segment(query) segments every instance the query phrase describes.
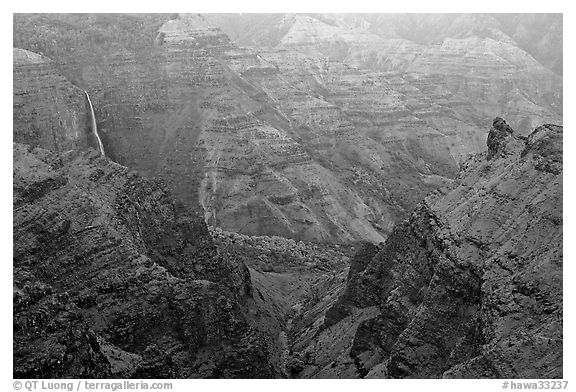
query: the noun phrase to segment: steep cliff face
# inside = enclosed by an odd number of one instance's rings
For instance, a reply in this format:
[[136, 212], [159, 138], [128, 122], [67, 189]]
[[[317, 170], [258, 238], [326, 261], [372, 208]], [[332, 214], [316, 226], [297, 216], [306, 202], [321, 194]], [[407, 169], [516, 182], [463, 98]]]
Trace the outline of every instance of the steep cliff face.
[[[309, 15], [263, 16], [259, 23], [244, 25], [251, 17], [211, 15], [15, 15], [15, 44], [50, 55], [67, 78], [90, 91], [106, 153], [114, 160], [150, 177], [160, 177], [184, 203], [204, 214], [208, 224], [249, 235], [278, 235], [297, 239], [326, 242], [383, 241], [396, 221], [401, 220], [429, 192], [449, 183], [468, 154], [482, 151], [486, 138], [485, 121], [499, 111], [525, 134], [533, 123], [561, 121], [561, 79], [531, 57], [509, 38], [480, 34], [475, 29], [461, 35], [455, 27], [449, 32], [437, 32], [443, 41], [440, 45], [398, 33], [382, 33], [384, 22], [351, 16]], [[217, 26], [252, 38], [267, 36], [276, 47], [269, 50], [239, 48]], [[467, 26], [466, 21], [440, 21], [455, 26]], [[267, 28], [275, 26], [272, 36]]]
[[[562, 378], [562, 127], [550, 124], [539, 127], [526, 139], [511, 131], [503, 119], [496, 119], [488, 140], [490, 151], [467, 160], [451, 191], [429, 197], [404, 221], [398, 224], [381, 249], [367, 248], [353, 259], [344, 295], [326, 314], [326, 329], [318, 334], [310, 347], [324, 341], [332, 334], [342, 337], [342, 330], [354, 329], [354, 336], [342, 350], [332, 355], [333, 363], [309, 361], [301, 375], [399, 378], [412, 377], [431, 377]], [[353, 318], [371, 311], [371, 317], [354, 323]]]
[[[256, 67], [237, 61], [230, 67], [265, 92], [289, 120], [289, 124], [275, 123], [275, 127], [284, 129], [341, 182], [351, 185], [367, 207], [367, 220], [385, 236], [389, 233], [392, 223], [402, 218], [429, 191], [448, 182], [468, 154], [482, 151], [486, 142], [485, 122], [494, 113], [502, 113], [520, 133], [526, 134], [536, 125], [545, 122], [562, 122], [562, 93], [561, 78], [526, 52], [525, 47], [504, 32], [512, 28], [505, 18], [479, 15], [425, 16], [405, 20], [399, 16], [374, 16], [348, 15], [268, 15], [256, 23], [251, 15], [210, 15], [205, 18], [218, 25], [240, 42], [259, 46], [257, 36], [266, 41], [279, 34], [275, 49], [259, 50], [260, 60], [272, 65], [277, 72], [257, 72]], [[382, 31], [386, 25], [385, 20], [396, 23], [391, 30]], [[250, 23], [250, 28], [242, 29], [242, 18]], [[425, 35], [434, 26], [440, 26], [429, 36]], [[557, 23], [557, 16], [551, 16], [547, 21]], [[525, 23], [537, 30], [543, 27]], [[266, 28], [270, 34], [258, 35]], [[254, 112], [260, 119], [264, 117], [261, 112]]]
[[[239, 43], [259, 47], [292, 49], [312, 58], [329, 59], [370, 70], [399, 73], [436, 102], [451, 101], [451, 107], [464, 103], [468, 107], [460, 111], [468, 122], [476, 116], [484, 118], [496, 112], [507, 118], [513, 127], [523, 133], [527, 133], [536, 126], [545, 122], [559, 122], [562, 115], [562, 67], [562, 16], [558, 14], [541, 15], [535, 14], [506, 15], [470, 14], [299, 14], [295, 15], [269, 15], [260, 19], [260, 23], [252, 23], [253, 16], [216, 15], [208, 17]], [[243, 21], [250, 24], [250, 28], [241, 29]], [[279, 37], [271, 43], [270, 37]]]
[[51, 60], [38, 54], [23, 49], [13, 48], [13, 141], [59, 151], [86, 147], [91, 141], [85, 99], [83, 92], [59, 74], [56, 64]]
[[[232, 70], [238, 63], [245, 67], [247, 74], [276, 72], [275, 68], [263, 61], [255, 53], [235, 48], [220, 30], [205, 26], [202, 18], [183, 15], [161, 25], [144, 58], [141, 50], [129, 45], [122, 47], [99, 45], [95, 51], [104, 53], [98, 60], [86, 55], [81, 57], [94, 61], [81, 67], [82, 84], [89, 85], [96, 112], [100, 131], [108, 155], [113, 159], [145, 174], [162, 178], [173, 191], [193, 209], [201, 203], [209, 223], [249, 234], [273, 234], [304, 239], [350, 241], [363, 236], [378, 241], [383, 237], [370, 223], [372, 213], [358, 195], [326, 168], [314, 160], [306, 149], [277, 123], [290, 121], [275, 109], [275, 105], [263, 91]], [[53, 48], [35, 36], [27, 43], [61, 55], [63, 72], [74, 74], [78, 61], [72, 61], [72, 52], [62, 56], [62, 48]], [[35, 21], [51, 32], [63, 29], [54, 21], [45, 18]], [[27, 26], [28, 20], [23, 16], [22, 26]]]
[[[228, 64], [239, 62], [252, 66], [252, 72], [271, 72], [273, 68], [261, 62], [255, 54], [234, 48], [224, 34], [217, 29], [205, 26], [202, 18], [184, 15], [160, 25], [156, 36], [149, 40], [146, 56], [142, 56], [143, 50], [127, 44], [123, 47], [96, 45], [102, 56], [98, 60], [86, 55], [81, 69], [82, 84], [90, 85], [100, 130], [107, 152], [111, 158], [146, 175], [159, 177], [192, 208], [203, 205], [209, 223], [251, 234], [274, 234], [320, 240], [334, 239], [349, 240], [365, 234], [377, 240], [380, 236], [363, 217], [361, 200], [334, 179], [329, 171], [313, 161], [299, 144], [283, 131], [255, 117], [252, 112], [266, 111], [278, 116], [264, 94], [229, 68]], [[62, 48], [53, 48], [34, 35], [27, 44], [61, 55], [63, 72], [75, 74], [78, 61], [73, 61], [72, 52], [62, 56]], [[62, 27], [52, 20], [35, 20], [49, 31], [60, 31]], [[352, 230], [346, 230], [343, 222], [360, 221]], [[310, 199], [298, 195], [318, 190]], [[341, 202], [336, 192], [348, 193]], [[22, 25], [30, 22], [23, 16]], [[268, 186], [255, 186], [257, 181]]]
[[[245, 14], [210, 14], [205, 17], [212, 23], [218, 26], [238, 44], [243, 46], [272, 48], [279, 44], [295, 24], [303, 24], [303, 20], [307, 20], [307, 30], [312, 33], [310, 40], [319, 35], [315, 33], [321, 30], [342, 34], [342, 29], [365, 32], [365, 36], [375, 35], [385, 39], [402, 39], [421, 44], [439, 42], [447, 38], [468, 38], [473, 36], [488, 38], [513, 44], [528, 53], [545, 66], [562, 76], [562, 14], [556, 14], [418, 14]], [[339, 39], [332, 37], [333, 42]]]
[[[279, 45], [306, 53], [313, 57], [329, 57], [361, 68], [389, 72], [398, 72], [440, 104], [444, 99], [466, 102], [477, 115], [484, 117], [496, 112], [508, 118], [514, 128], [526, 133], [542, 122], [560, 120], [562, 112], [562, 87], [561, 78], [536, 60], [512, 39], [492, 25], [498, 25], [498, 21], [485, 17], [465, 15], [452, 20], [442, 20], [445, 16], [430, 20], [425, 18], [416, 25], [415, 30], [431, 36], [424, 40], [402, 33], [384, 33], [378, 30], [379, 22], [375, 21], [373, 27], [358, 26], [352, 29], [345, 20], [350, 16], [334, 16], [335, 26], [309, 16], [297, 16], [291, 29], [282, 39]], [[430, 33], [434, 26], [447, 30]], [[489, 34], [477, 26], [493, 32]], [[392, 16], [386, 16], [390, 19], [399, 19]]]
[[354, 247], [345, 245], [312, 243], [279, 237], [247, 236], [214, 228], [211, 230], [220, 253], [244, 261], [249, 268], [253, 291], [254, 307], [251, 308], [250, 319], [255, 327], [271, 336], [271, 350], [274, 354], [274, 364], [288, 377], [292, 377], [300, 371], [301, 360], [291, 355], [296, 342], [308, 342], [313, 336], [319, 316], [336, 300], [343, 287], [350, 258], [354, 251]]
[[246, 314], [253, 303], [249, 271], [242, 262], [218, 254], [204, 223], [177, 201], [159, 184], [145, 180], [135, 173], [100, 156], [96, 151], [57, 153], [14, 143], [14, 378], [102, 377], [173, 378], [202, 377], [274, 377], [282, 374], [270, 362], [269, 337], [253, 328]]

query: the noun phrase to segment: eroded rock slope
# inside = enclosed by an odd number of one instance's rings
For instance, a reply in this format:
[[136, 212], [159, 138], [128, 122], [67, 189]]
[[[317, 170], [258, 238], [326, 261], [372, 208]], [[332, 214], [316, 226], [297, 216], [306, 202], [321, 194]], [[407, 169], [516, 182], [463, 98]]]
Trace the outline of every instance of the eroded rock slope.
[[15, 142], [29, 144], [53, 150], [60, 151], [85, 147], [92, 142], [88, 124], [88, 113], [84, 94], [82, 90], [75, 86], [60, 74], [56, 64], [49, 58], [23, 49], [13, 48], [13, 138]]
[[[542, 125], [526, 138], [513, 131], [504, 120], [496, 118], [488, 138], [489, 151], [467, 160], [452, 189], [427, 197], [407, 220], [397, 224], [382, 248], [368, 245], [353, 259], [344, 293], [324, 316], [324, 326], [305, 347], [298, 347], [302, 377], [433, 378], [441, 377], [486, 378], [562, 378], [562, 368], [562, 126]], [[343, 342], [340, 349], [330, 354], [327, 347], [336, 339]]]
[[[394, 222], [403, 219], [427, 193], [450, 182], [469, 153], [480, 152], [485, 144], [487, 119], [499, 112], [525, 134], [536, 124], [562, 121], [561, 77], [529, 54], [537, 52], [519, 43], [531, 35], [506, 24], [506, 30], [492, 17], [456, 16], [438, 20], [431, 16], [413, 19], [402, 16], [393, 24], [383, 15], [368, 18], [358, 15], [288, 15], [264, 16], [255, 24], [253, 15], [15, 15], [14, 44], [53, 58], [62, 74], [82, 88], [89, 90], [96, 112], [100, 134], [110, 158], [149, 177], [158, 177], [192, 209], [200, 204], [208, 224], [247, 235], [276, 235], [307, 241], [350, 243], [357, 240], [382, 241], [391, 232]], [[229, 35], [243, 45], [250, 42], [240, 38], [252, 33], [251, 50], [235, 44]], [[422, 32], [434, 25], [445, 26], [426, 39]], [[536, 25], [519, 17], [517, 25], [529, 29]], [[543, 39], [553, 41], [558, 34]]]
[[242, 262], [218, 254], [203, 220], [170, 196], [162, 185], [144, 179], [132, 171], [106, 159], [93, 150], [85, 152], [72, 151], [62, 154], [14, 143], [14, 235], [14, 297], [14, 378], [47, 378], [78, 377], [99, 378], [274, 377], [282, 374], [272, 363], [268, 336], [254, 328], [247, 315], [253, 304], [249, 271]]

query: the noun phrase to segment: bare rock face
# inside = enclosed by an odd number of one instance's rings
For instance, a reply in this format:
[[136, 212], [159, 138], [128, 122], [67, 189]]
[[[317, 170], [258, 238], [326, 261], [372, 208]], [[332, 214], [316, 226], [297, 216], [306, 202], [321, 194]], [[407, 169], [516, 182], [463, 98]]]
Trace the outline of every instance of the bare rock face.
[[517, 152], [524, 147], [524, 143], [519, 140], [526, 140], [526, 138], [515, 134], [514, 130], [501, 118], [497, 116], [494, 120], [487, 139], [488, 153], [488, 158], [490, 159], [496, 155], [504, 155]]
[[[206, 19], [218, 26], [237, 43], [242, 46], [271, 48], [278, 45], [295, 24], [307, 26], [313, 37], [318, 37], [317, 31], [337, 32], [336, 39], [332, 33], [331, 41], [336, 41], [344, 28], [349, 31], [361, 31], [387, 39], [401, 39], [422, 44], [440, 42], [447, 38], [464, 38], [475, 37], [488, 38], [518, 46], [544, 65], [558, 74], [562, 76], [562, 14], [437, 14], [278, 14], [212, 14], [206, 15]], [[315, 21], [303, 23], [305, 19]], [[343, 48], [346, 44], [340, 40]]]
[[15, 142], [30, 144], [36, 146], [59, 151], [87, 147], [89, 140], [88, 113], [84, 94], [82, 90], [73, 85], [60, 74], [55, 63], [51, 60], [41, 55], [23, 49], [13, 48], [13, 138]]
[[[197, 208], [199, 200], [208, 223], [248, 234], [266, 234], [321, 241], [335, 240], [345, 242], [364, 237], [378, 241], [383, 239], [381, 231], [371, 224], [376, 219], [381, 220], [351, 187], [318, 161], [312, 150], [296, 139], [290, 129], [290, 121], [264, 91], [241, 75], [268, 75], [276, 73], [276, 68], [252, 52], [236, 48], [220, 30], [205, 25], [201, 18], [182, 15], [159, 25], [157, 35], [145, 50], [128, 45], [124, 48], [108, 48], [92, 44], [103, 56], [94, 60], [88, 52], [78, 56], [61, 56], [65, 73], [78, 74], [76, 61], [87, 61], [81, 68], [82, 83], [90, 86], [101, 136], [109, 156], [114, 160], [137, 170], [147, 176], [160, 177], [190, 208]], [[53, 34], [57, 32], [66, 35], [53, 20], [35, 20]], [[40, 42], [45, 50], [60, 53], [59, 49]], [[21, 24], [32, 23], [24, 17]], [[343, 121], [340, 114], [335, 121]]]
[[59, 154], [14, 143], [14, 378], [102, 377], [171, 378], [204, 377], [274, 377], [280, 373], [270, 364], [265, 336], [249, 325], [245, 313], [252, 291], [248, 270], [242, 262], [219, 256], [203, 221], [192, 214], [159, 184], [145, 180], [133, 172], [100, 156], [94, 151]]
[[[452, 189], [448, 193], [430, 196], [404, 221], [398, 224], [381, 249], [372, 257], [368, 251], [365, 259], [356, 263], [362, 269], [352, 268], [345, 291], [355, 293], [354, 297], [342, 296], [336, 306], [348, 311], [315, 338], [318, 343], [350, 323], [350, 316], [371, 310], [375, 297], [379, 312], [355, 326], [355, 334], [350, 346], [332, 356], [335, 361], [329, 366], [339, 374], [353, 377], [420, 378], [454, 377], [463, 378], [562, 378], [562, 126], [545, 125], [538, 128], [525, 140], [513, 138], [511, 130], [502, 119], [496, 118], [491, 134], [502, 136], [497, 146], [509, 148], [506, 154], [478, 154], [465, 163]], [[311, 360], [302, 374], [322, 376], [328, 369]]]
[[[270, 15], [255, 24], [251, 15], [246, 14], [240, 17], [235, 15], [211, 15], [207, 18], [223, 29], [235, 42], [256, 47], [280, 48], [300, 52], [311, 58], [327, 59], [365, 69], [390, 73], [398, 73], [412, 82], [414, 87], [422, 89], [437, 103], [447, 100], [451, 101], [450, 108], [459, 105], [469, 106], [483, 118], [500, 112], [516, 130], [525, 135], [540, 124], [548, 122], [559, 123], [562, 115], [561, 77], [562, 41], [562, 16], [557, 14], [488, 15], [484, 14], [321, 14]], [[470, 108], [461, 111], [467, 121], [472, 119]], [[242, 28], [242, 22], [249, 23], [252, 28]], [[271, 43], [270, 37], [279, 37]]]
[[563, 150], [562, 149], [562, 127], [552, 124], [547, 124], [535, 130], [527, 139], [526, 146], [522, 152], [522, 156], [530, 154], [537, 163], [536, 170], [546, 171], [555, 174], [560, 174], [562, 171], [563, 158], [562, 157]]
[[[399, 17], [397, 26], [377, 15], [373, 20], [357, 15], [316, 15], [265, 15], [257, 25], [253, 16], [195, 15], [15, 15], [15, 44], [50, 55], [68, 79], [90, 91], [103, 143], [110, 158], [149, 177], [160, 177], [181, 200], [204, 217], [210, 225], [248, 235], [277, 235], [305, 241], [351, 243], [362, 239], [380, 243], [390, 234], [394, 223], [407, 217], [409, 212], [428, 193], [449, 184], [468, 155], [484, 150], [487, 134], [484, 123], [498, 112], [525, 135], [534, 123], [561, 123], [561, 78], [533, 58], [500, 29], [493, 17], [457, 17], [446, 19]], [[247, 49], [237, 46], [224, 31], [242, 42], [267, 42], [266, 48]], [[425, 39], [424, 28], [437, 22], [448, 29], [434, 32], [437, 41]]]
[[358, 307], [365, 308], [371, 306], [375, 306], [378, 302], [378, 297], [369, 294], [375, 292], [374, 287], [370, 287], [366, 282], [367, 277], [362, 273], [366, 270], [367, 264], [379, 251], [378, 247], [370, 243], [364, 243], [351, 260], [345, 288], [335, 304], [329, 307], [326, 312], [323, 321], [322, 328], [328, 328], [353, 313], [354, 307]]

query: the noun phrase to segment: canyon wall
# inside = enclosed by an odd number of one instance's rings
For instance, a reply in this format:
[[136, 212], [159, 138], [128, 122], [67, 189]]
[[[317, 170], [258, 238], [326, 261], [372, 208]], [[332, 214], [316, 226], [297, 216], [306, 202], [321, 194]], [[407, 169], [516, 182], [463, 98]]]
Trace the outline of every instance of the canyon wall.
[[14, 143], [14, 254], [13, 258], [14, 278], [14, 378], [57, 378], [76, 377], [99, 378], [230, 378], [277, 377], [283, 375], [272, 359], [272, 337], [253, 326], [257, 317], [249, 314], [254, 305], [249, 271], [242, 262], [219, 254], [203, 221], [192, 214], [160, 184], [144, 179], [133, 171], [101, 157], [97, 151], [59, 153]]
[[36, 53], [14, 47], [13, 52], [13, 138], [15, 142], [28, 144], [54, 150], [61, 151], [86, 147], [90, 141], [89, 117], [83, 92], [59, 74], [56, 64], [51, 60]]
[[[383, 20], [366, 21], [356, 15], [303, 15], [265, 16], [252, 30], [262, 38], [274, 23], [280, 23], [269, 44], [249, 49], [237, 46], [218, 26], [235, 36], [248, 27], [242, 24], [250, 17], [239, 17], [236, 23], [227, 24], [232, 15], [16, 15], [15, 20], [15, 45], [53, 57], [60, 73], [89, 92], [95, 107], [100, 134], [110, 158], [149, 177], [159, 177], [181, 199], [211, 225], [249, 235], [279, 235], [300, 240], [348, 243], [360, 240], [379, 242], [386, 238], [396, 221], [401, 220], [430, 191], [448, 185], [469, 154], [481, 151], [486, 139], [486, 125], [495, 114], [504, 116], [524, 134], [543, 122], [562, 123], [562, 78], [535, 59], [503, 31], [480, 35], [479, 29], [461, 31], [469, 23], [460, 19], [445, 21], [451, 29], [437, 33], [440, 42], [432, 42], [398, 33], [382, 32]], [[419, 24], [432, 23], [425, 17]]]
[[[431, 378], [443, 377], [472, 378], [562, 378], [562, 303], [562, 126], [542, 125], [526, 138], [515, 132], [501, 119], [496, 119], [488, 137], [488, 152], [475, 156], [465, 163], [452, 188], [447, 192], [430, 196], [405, 220], [397, 224], [385, 243], [380, 248], [369, 245], [352, 260], [345, 290], [323, 318], [323, 325], [305, 345], [298, 347], [302, 377]], [[325, 345], [331, 340], [342, 341], [338, 350], [326, 351]]]
[[[528, 16], [449, 15], [445, 16], [265, 15], [255, 20], [253, 15], [14, 15], [14, 51], [14, 377], [134, 377], [138, 378], [235, 377], [441, 377], [562, 378], [562, 126], [541, 124], [562, 122], [562, 67], [557, 45], [563, 22], [552, 14], [538, 23]], [[84, 89], [90, 92], [107, 157], [100, 157], [91, 138]]]

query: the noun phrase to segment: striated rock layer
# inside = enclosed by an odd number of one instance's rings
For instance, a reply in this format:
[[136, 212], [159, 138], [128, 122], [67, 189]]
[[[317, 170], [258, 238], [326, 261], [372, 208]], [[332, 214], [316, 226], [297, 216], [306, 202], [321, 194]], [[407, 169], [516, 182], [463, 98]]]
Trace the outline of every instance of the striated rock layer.
[[[394, 73], [410, 82], [411, 86], [422, 91], [435, 104], [454, 109], [462, 115], [465, 122], [476, 125], [476, 120], [498, 113], [507, 118], [514, 128], [524, 133], [545, 122], [559, 122], [562, 115], [562, 68], [562, 14], [489, 15], [483, 14], [280, 14], [257, 16], [248, 14], [238, 15], [207, 15], [209, 20], [222, 28], [237, 43], [258, 48], [295, 51], [309, 58], [326, 62], [344, 63], [358, 68], [361, 75], [366, 70]], [[428, 108], [433, 114], [436, 110], [428, 103]]]
[[[183, 15], [15, 15], [15, 44], [51, 56], [68, 79], [89, 90], [95, 107], [101, 137], [110, 158], [149, 177], [158, 177], [192, 209], [200, 206], [208, 224], [248, 235], [276, 235], [307, 241], [351, 243], [360, 240], [382, 242], [400, 220], [428, 193], [449, 183], [469, 154], [481, 151], [486, 141], [485, 123], [497, 112], [524, 135], [536, 124], [562, 122], [562, 78], [531, 56], [517, 41], [502, 31], [492, 17], [457, 16], [438, 20], [430, 16], [412, 20], [401, 15], [395, 25], [381, 15], [371, 18], [354, 15], [305, 15], [263, 16], [260, 23], [253, 23], [254, 17]], [[222, 29], [239, 38], [238, 33], [271, 38], [265, 48], [246, 49], [237, 46]], [[424, 40], [423, 27], [433, 25], [446, 26]]]
[[189, 212], [183, 204], [173, 199], [161, 184], [145, 180], [135, 173], [100, 156], [96, 151], [58, 153], [14, 143], [13, 189], [14, 225], [13, 349], [15, 378], [50, 378], [73, 377], [98, 378], [276, 377], [282, 374], [271, 360], [269, 337], [252, 326], [256, 318], [248, 315], [254, 306], [249, 270], [241, 261], [219, 255], [204, 222]]
[[89, 120], [84, 93], [61, 75], [53, 61], [41, 55], [23, 49], [13, 48], [13, 138], [14, 142], [29, 144], [53, 150], [62, 151], [78, 148], [84, 148], [91, 142], [88, 124]]
[[[562, 127], [550, 124], [539, 127], [526, 138], [518, 135], [501, 119], [496, 118], [488, 140], [489, 152], [475, 156], [465, 163], [451, 190], [428, 197], [406, 220], [397, 224], [381, 249], [368, 245], [352, 259], [346, 290], [324, 316], [324, 325], [297, 355], [305, 362], [300, 377], [433, 378], [563, 378], [562, 291]], [[336, 338], [344, 342], [336, 352], [326, 353], [324, 345]], [[306, 359], [307, 352], [318, 352], [319, 347], [328, 359]]]

